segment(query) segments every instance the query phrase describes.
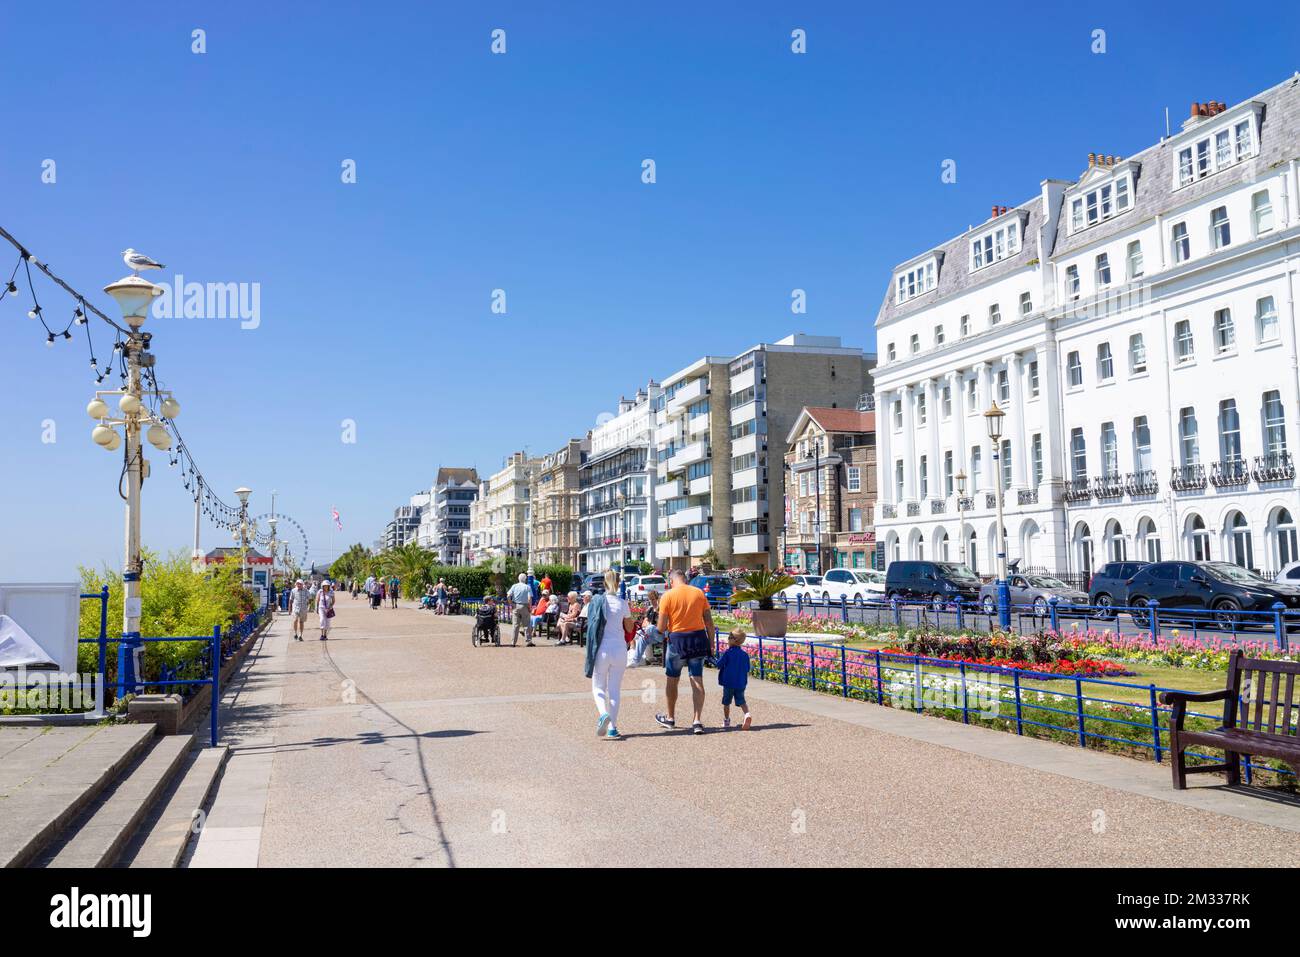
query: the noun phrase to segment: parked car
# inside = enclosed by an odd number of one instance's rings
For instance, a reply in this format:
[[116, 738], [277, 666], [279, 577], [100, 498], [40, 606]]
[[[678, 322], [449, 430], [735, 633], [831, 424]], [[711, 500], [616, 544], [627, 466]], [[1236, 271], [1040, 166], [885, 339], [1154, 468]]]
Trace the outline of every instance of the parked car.
[[820, 596], [818, 589], [822, 583], [822, 577], [818, 575], [794, 575], [795, 583], [789, 586], [780, 593], [779, 600], [785, 603], [797, 602], [800, 598], [805, 602]]
[[950, 562], [916, 561], [893, 561], [887, 568], [885, 590], [886, 596], [891, 599], [907, 600], [928, 599], [937, 606], [954, 601], [978, 602], [982, 580], [965, 565]]
[[1128, 602], [1128, 581], [1150, 563], [1138, 561], [1109, 562], [1093, 575], [1088, 592], [1088, 603], [1097, 609], [1100, 617], [1109, 617], [1114, 613], [1107, 610], [1112, 606], [1126, 606]]
[[822, 577], [822, 581], [818, 594], [824, 601], [839, 602], [843, 598], [852, 603], [860, 605], [882, 599], [884, 591], [883, 583], [874, 581], [871, 577], [872, 573], [866, 570], [839, 567], [829, 570]]
[[1300, 561], [1296, 561], [1285, 565], [1275, 578], [1275, 582], [1281, 584], [1300, 584]]
[[650, 592], [655, 592], [661, 595], [667, 591], [667, 579], [661, 575], [647, 574], [649, 575], [632, 575], [625, 578], [628, 597], [639, 600], [647, 598]]
[[581, 593], [583, 591], [591, 591], [594, 595], [605, 591], [604, 573], [589, 572], [583, 575], [576, 589]]
[[[1140, 570], [1128, 583], [1128, 601], [1134, 622], [1142, 627], [1150, 623], [1150, 613], [1146, 610], [1153, 601], [1158, 601], [1161, 618], [1215, 618], [1224, 627], [1244, 624], [1234, 613], [1241, 611], [1271, 612], [1275, 603], [1282, 603], [1289, 610], [1300, 610], [1300, 586], [1272, 582], [1248, 570], [1227, 562], [1170, 561], [1151, 564]], [[1255, 620], [1261, 625], [1269, 624], [1269, 619], [1259, 616]]]
[[[1048, 615], [1050, 599], [1055, 598], [1064, 604], [1077, 605], [1086, 605], [1090, 602], [1088, 594], [1070, 586], [1058, 579], [1050, 576], [1033, 574], [1010, 574], [1008, 578], [1011, 607], [1016, 608], [1032, 607], [1034, 614], [1044, 616]], [[980, 603], [985, 612], [992, 613], [997, 609], [997, 585], [995, 581], [981, 586], [979, 591]]]
[[711, 603], [720, 603], [728, 601], [736, 589], [730, 577], [724, 574], [700, 574], [691, 579], [690, 584], [702, 589]]

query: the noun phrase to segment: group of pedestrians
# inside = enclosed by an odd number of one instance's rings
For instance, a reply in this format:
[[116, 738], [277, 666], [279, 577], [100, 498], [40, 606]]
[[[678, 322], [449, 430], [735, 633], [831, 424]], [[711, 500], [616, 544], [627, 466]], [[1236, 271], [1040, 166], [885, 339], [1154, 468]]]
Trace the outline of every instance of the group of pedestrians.
[[314, 608], [319, 619], [320, 641], [327, 640], [332, 620], [335, 616], [335, 592], [331, 581], [327, 580], [322, 581], [319, 586], [308, 587], [300, 577], [288, 594], [288, 609], [291, 619], [294, 640], [300, 641], [304, 640], [303, 634], [310, 612]]
[[[670, 589], [658, 604], [652, 633], [647, 633], [646, 643], [653, 643], [656, 634], [665, 640], [666, 712], [654, 715], [657, 723], [665, 729], [675, 730], [680, 678], [684, 670], [688, 675], [692, 700], [692, 733], [704, 734], [703, 713], [705, 698], [703, 671], [705, 662], [714, 657], [713, 638], [715, 628], [706, 594], [688, 583], [685, 573], [679, 570], [670, 573]], [[605, 576], [605, 591], [591, 599], [587, 613], [585, 674], [592, 680], [592, 692], [598, 712], [597, 736], [613, 741], [622, 738], [617, 726], [624, 672], [629, 663], [628, 638], [635, 630], [637, 624], [628, 600], [618, 595], [620, 574], [612, 568]], [[744, 696], [751, 662], [744, 648], [745, 634], [739, 630], [729, 635], [727, 651], [716, 658], [720, 685], [723, 689], [724, 728], [731, 727], [731, 705], [735, 705], [743, 713], [738, 727], [748, 731], [753, 721]], [[633, 660], [644, 660], [644, 645]]]
[[393, 609], [397, 609], [401, 588], [401, 579], [394, 575], [387, 579], [382, 576], [369, 575], [363, 582], [354, 580], [349, 583], [348, 589], [354, 600], [360, 594], [365, 596], [372, 610], [380, 609], [386, 602]]

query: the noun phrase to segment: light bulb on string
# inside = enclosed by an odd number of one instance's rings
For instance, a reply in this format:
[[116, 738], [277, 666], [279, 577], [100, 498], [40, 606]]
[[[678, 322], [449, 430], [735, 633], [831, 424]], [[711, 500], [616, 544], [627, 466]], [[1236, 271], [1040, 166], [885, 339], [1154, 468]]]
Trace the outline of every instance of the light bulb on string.
[[46, 343], [47, 347], [51, 347], [54, 345], [55, 337], [53, 333], [48, 334]]
[[15, 297], [18, 293], [18, 288], [15, 282], [10, 281], [6, 288], [6, 292], [10, 295]]
[[36, 319], [40, 317], [41, 313], [41, 307], [38, 305], [34, 305], [33, 308], [28, 311], [28, 317], [32, 319]]

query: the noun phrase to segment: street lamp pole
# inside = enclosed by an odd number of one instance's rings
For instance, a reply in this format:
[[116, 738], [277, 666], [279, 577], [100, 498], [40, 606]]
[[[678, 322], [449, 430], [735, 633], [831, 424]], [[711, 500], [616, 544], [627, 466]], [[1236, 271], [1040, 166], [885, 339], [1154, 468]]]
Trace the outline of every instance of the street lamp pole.
[[964, 507], [967, 476], [963, 469], [959, 471], [955, 477], [957, 492], [957, 505], [959, 517], [959, 527], [958, 534], [960, 545], [961, 564], [967, 565], [967, 538], [965, 534], [964, 517]]
[[235, 493], [240, 501], [240, 514], [238, 536], [241, 552], [241, 584], [247, 585], [249, 580], [247, 555], [249, 546], [248, 500], [252, 490], [242, 486]]
[[[141, 331], [153, 299], [163, 290], [134, 274], [104, 287], [122, 309], [129, 332], [122, 345], [127, 365], [127, 381], [118, 398], [121, 419], [110, 419], [107, 406], [98, 392], [87, 408], [87, 413], [101, 422], [91, 434], [95, 442], [111, 451], [120, 447], [122, 440], [112, 426], [121, 424], [125, 443], [126, 508], [123, 577], [123, 624], [118, 656], [118, 697], [137, 691], [143, 645], [140, 633], [143, 560], [141, 550], [141, 492], [143, 480], [149, 473], [148, 463], [142, 454], [141, 428], [152, 421], [147, 438], [159, 449], [170, 448], [169, 434], [144, 405], [142, 369], [153, 365], [154, 357], [147, 352], [150, 335]], [[170, 397], [162, 415], [179, 411]]]
[[1004, 492], [1000, 459], [1000, 442], [1005, 414], [994, 402], [988, 411], [984, 413], [989, 437], [993, 444], [992, 457], [995, 475], [996, 499], [996, 518], [997, 526], [995, 531], [997, 552], [997, 586], [999, 621], [1001, 627], [1010, 628], [1010, 600], [1007, 567], [1006, 540], [1003, 515], [1004, 509]]

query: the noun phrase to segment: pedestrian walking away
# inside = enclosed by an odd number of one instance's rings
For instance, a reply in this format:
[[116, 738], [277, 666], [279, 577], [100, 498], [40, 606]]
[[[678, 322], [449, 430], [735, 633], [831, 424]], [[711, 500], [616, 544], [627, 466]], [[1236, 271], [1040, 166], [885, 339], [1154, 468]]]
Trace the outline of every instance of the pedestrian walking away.
[[751, 730], [752, 719], [745, 697], [745, 692], [751, 665], [750, 657], [743, 647], [747, 639], [745, 632], [737, 628], [728, 637], [729, 648], [720, 657], [717, 662], [718, 677], [719, 685], [723, 688], [722, 697], [724, 719], [723, 724], [725, 730], [731, 727], [730, 714], [733, 703], [742, 711], [741, 730]]
[[302, 641], [311, 601], [311, 592], [307, 589], [303, 580], [299, 578], [289, 593], [289, 611], [291, 618], [293, 636], [295, 640]]
[[319, 619], [320, 635], [320, 641], [326, 641], [332, 620], [335, 616], [335, 596], [329, 579], [322, 582], [317, 602]]
[[397, 576], [393, 576], [388, 583], [388, 595], [393, 609], [398, 608], [398, 600], [400, 593], [400, 580]]
[[615, 741], [621, 737], [617, 724], [622, 684], [627, 662], [626, 632], [635, 624], [628, 601], [618, 596], [619, 573], [611, 568], [605, 575], [606, 590], [593, 598], [588, 613], [585, 673], [592, 681], [592, 690], [598, 713], [596, 736]]
[[705, 698], [703, 675], [704, 660], [710, 656], [715, 628], [706, 595], [702, 590], [688, 583], [685, 572], [679, 569], [670, 574], [670, 589], [660, 602], [658, 615], [660, 631], [667, 636], [665, 655], [667, 713], [655, 715], [655, 720], [666, 729], [674, 729], [679, 681], [683, 668], [687, 669], [691, 686], [693, 715], [692, 730], [694, 734], [704, 734], [702, 715]]
[[521, 573], [518, 577], [517, 583], [510, 588], [507, 597], [513, 604], [512, 620], [513, 624], [512, 646], [517, 646], [520, 629], [525, 631], [526, 646], [533, 647], [531, 619], [531, 613], [532, 591], [528, 584], [526, 575]]

